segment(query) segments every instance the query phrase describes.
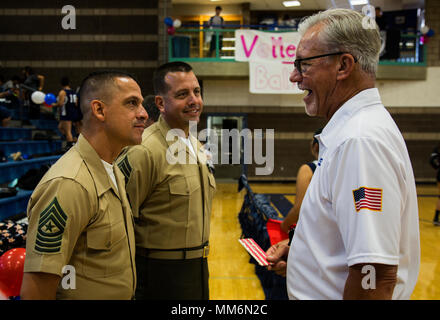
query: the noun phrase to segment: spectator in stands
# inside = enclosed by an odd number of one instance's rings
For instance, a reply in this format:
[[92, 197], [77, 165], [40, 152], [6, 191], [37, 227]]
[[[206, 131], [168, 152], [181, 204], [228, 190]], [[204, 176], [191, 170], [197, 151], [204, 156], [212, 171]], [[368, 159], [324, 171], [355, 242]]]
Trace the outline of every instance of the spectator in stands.
[[0, 126], [5, 127], [7, 127], [11, 119], [11, 113], [6, 107], [0, 106]]
[[0, 100], [1, 98], [0, 107], [0, 126], [3, 127], [7, 127], [11, 119], [11, 114], [10, 110], [6, 107], [6, 98], [10, 96], [13, 92], [8, 88], [8, 84], [5, 82], [5, 78], [1, 74], [0, 76]]
[[[222, 7], [218, 6], [215, 9], [215, 15], [210, 18], [209, 21], [209, 27], [212, 28], [219, 29], [223, 28], [224, 23], [224, 19], [220, 16], [222, 9]], [[211, 56], [215, 53], [216, 49], [216, 37], [217, 33], [214, 33], [214, 35], [211, 39], [209, 53], [210, 57]], [[219, 52], [222, 48], [222, 44], [223, 36], [221, 32], [218, 32], [218, 34]]]
[[74, 138], [72, 135], [72, 124], [81, 121], [82, 115], [77, 104], [77, 96], [75, 91], [71, 89], [70, 85], [70, 81], [68, 77], [64, 77], [61, 79], [61, 83], [62, 89], [58, 92], [57, 102], [52, 105], [54, 107], [60, 107], [60, 120], [58, 128], [62, 134], [66, 137], [67, 148], [71, 147], [74, 143]]
[[2, 73], [1, 75], [0, 73], [0, 93], [5, 91], [6, 90], [5, 87], [5, 78]]
[[0, 93], [2, 93], [7, 91], [10, 89], [15, 88], [16, 83], [19, 83], [16, 81], [18, 76], [14, 76], [12, 79], [5, 81], [5, 77], [1, 74], [0, 75]]
[[[28, 205], [29, 224], [26, 247], [26, 255], [21, 295], [21, 299], [79, 299], [83, 300], [100, 299], [132, 299], [135, 291], [136, 275], [134, 256], [135, 244], [132, 213], [126, 194], [123, 175], [113, 163], [123, 147], [140, 143], [148, 116], [141, 104], [143, 99], [138, 83], [128, 74], [115, 71], [100, 71], [88, 75], [82, 84], [80, 93], [82, 112], [84, 116], [84, 126], [77, 143], [52, 166], [33, 192]], [[75, 287], [60, 278], [74, 272]]]
[[31, 96], [34, 91], [42, 91], [44, 86], [44, 81], [45, 79], [43, 75], [37, 74], [35, 72], [30, 66], [26, 66], [22, 71], [24, 78], [23, 86], [25, 90], [24, 91], [24, 97], [25, 105], [29, 105], [29, 119], [38, 119], [40, 115], [40, 105], [35, 104], [32, 100]]
[[383, 13], [381, 9], [381, 7], [375, 7], [375, 19], [377, 24], [379, 28], [379, 30], [385, 30], [386, 28], [386, 21], [384, 17], [383, 18]]
[[292, 28], [296, 27], [297, 21], [296, 23], [296, 19], [293, 18], [288, 14], [287, 13], [283, 15], [282, 19], [279, 24], [280, 27], [285, 27]]
[[380, 40], [378, 27], [367, 29], [362, 26], [365, 16], [353, 10], [343, 9], [330, 9], [316, 14], [302, 21], [299, 27], [301, 38], [296, 51], [296, 58], [290, 80], [309, 93], [304, 99], [307, 114], [314, 117], [323, 117], [328, 121], [321, 134], [317, 136], [320, 146], [319, 162], [302, 204], [301, 214], [290, 248], [282, 247], [275, 252], [279, 260], [271, 260], [276, 263], [287, 257], [287, 288], [290, 299], [409, 299], [416, 284], [420, 265], [420, 246], [417, 198], [414, 176], [409, 155], [402, 135], [389, 113], [382, 104], [378, 90], [375, 86], [375, 76], [379, 58]]
[[148, 114], [147, 127], [151, 125], [157, 121], [160, 115], [160, 111], [157, 107], [156, 103], [155, 102], [155, 95], [149, 95], [144, 97], [143, 105], [146, 110]]
[[389, 23], [384, 16], [382, 11], [380, 7], [375, 7], [375, 19], [380, 31], [382, 46], [380, 56], [380, 60], [395, 60], [399, 59], [400, 55], [401, 30], [392, 23]]
[[16, 75], [14, 76], [13, 76], [11, 80], [4, 82], [0, 79], [0, 98], [3, 99], [1, 105], [6, 107], [10, 109], [14, 109], [19, 108], [20, 104], [19, 95], [20, 97], [20, 88], [19, 90], [20, 78]]
[[42, 91], [44, 86], [45, 77], [43, 75], [37, 74], [35, 72], [33, 68], [29, 66], [26, 66], [22, 71], [23, 74], [25, 78], [24, 83], [26, 86], [30, 87], [35, 90]]
[[[301, 205], [307, 189], [317, 165], [318, 161], [317, 162], [319, 151], [319, 144], [317, 139], [313, 137], [313, 138], [310, 144], [311, 148], [311, 153], [314, 157], [314, 161], [302, 165], [299, 169], [297, 174], [296, 187], [296, 197], [294, 205], [286, 216], [281, 225], [281, 229], [285, 232], [289, 232], [290, 228], [297, 223], [299, 216]], [[314, 135], [318, 135], [322, 132], [322, 128], [315, 131]]]

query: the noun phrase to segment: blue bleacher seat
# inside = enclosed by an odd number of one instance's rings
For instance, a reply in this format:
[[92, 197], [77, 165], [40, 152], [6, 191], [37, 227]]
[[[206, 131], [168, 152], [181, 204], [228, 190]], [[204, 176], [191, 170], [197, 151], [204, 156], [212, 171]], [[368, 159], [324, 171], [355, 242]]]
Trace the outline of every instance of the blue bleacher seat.
[[55, 156], [43, 157], [35, 159], [19, 161], [0, 163], [0, 183], [5, 183], [13, 180], [20, 177], [30, 169], [34, 168], [38, 168], [45, 164], [52, 164], [58, 160], [61, 156], [59, 154]]
[[62, 148], [62, 141], [46, 141], [42, 140], [40, 141], [22, 141], [4, 142], [0, 142], [0, 150], [4, 151], [6, 155], [20, 151], [23, 154], [31, 155], [45, 153], [53, 152]]
[[10, 217], [21, 213], [26, 211], [27, 205], [30, 197], [33, 191], [20, 190], [16, 196], [7, 198], [0, 199], [0, 221], [4, 220]]
[[20, 128], [4, 127], [0, 127], [0, 140], [3, 141], [25, 140], [31, 140], [32, 138], [32, 129], [28, 128]]
[[31, 124], [37, 128], [37, 129], [44, 130], [57, 130], [58, 128], [58, 121], [51, 119], [40, 119], [36, 120], [30, 120]]
[[22, 110], [14, 109], [12, 110], [11, 111], [11, 115], [13, 120], [28, 120], [29, 118], [29, 111], [24, 109]]
[[[36, 128], [28, 128], [0, 127], [0, 148], [6, 156], [19, 151], [24, 155], [48, 154], [62, 149], [62, 141], [58, 140], [49, 140], [44, 138], [44, 133], [42, 140], [32, 140], [33, 135], [33, 130], [51, 130], [58, 131], [58, 122], [53, 119], [42, 119], [36, 120], [31, 120], [31, 124]], [[55, 155], [20, 161], [11, 161], [0, 163], [0, 184], [8, 183], [22, 176], [31, 169], [39, 169], [42, 165], [52, 164], [59, 159], [62, 155]], [[16, 196], [0, 199], [0, 221], [11, 217], [26, 211], [27, 205], [32, 192], [27, 190], [19, 190]], [[23, 114], [20, 115], [18, 111], [14, 109], [14, 118], [22, 118]], [[47, 136], [52, 137], [48, 133]]]

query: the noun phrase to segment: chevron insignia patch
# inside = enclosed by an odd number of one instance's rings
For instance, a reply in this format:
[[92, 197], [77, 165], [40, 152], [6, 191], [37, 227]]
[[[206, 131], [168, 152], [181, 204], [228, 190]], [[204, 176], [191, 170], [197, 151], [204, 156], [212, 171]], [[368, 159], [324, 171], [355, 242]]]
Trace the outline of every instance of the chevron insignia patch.
[[40, 253], [56, 253], [60, 252], [61, 248], [62, 239], [66, 224], [67, 218], [68, 218], [58, 202], [56, 196], [52, 201], [40, 215], [36, 239], [35, 250]]
[[128, 160], [128, 158], [126, 155], [122, 161], [118, 163], [118, 166], [125, 178], [125, 183], [127, 184], [128, 181], [132, 171], [132, 168]]

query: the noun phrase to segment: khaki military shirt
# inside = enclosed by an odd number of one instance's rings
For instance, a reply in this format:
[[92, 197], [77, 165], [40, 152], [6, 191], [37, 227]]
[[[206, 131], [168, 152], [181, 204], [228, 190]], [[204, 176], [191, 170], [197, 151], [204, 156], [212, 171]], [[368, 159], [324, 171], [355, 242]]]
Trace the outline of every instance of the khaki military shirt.
[[[118, 189], [112, 183], [97, 153], [84, 137], [80, 135], [77, 144], [53, 165], [40, 182], [31, 196], [27, 210], [29, 221], [24, 272], [44, 272], [66, 277], [66, 281], [61, 280], [57, 292], [57, 299], [131, 299], [134, 295], [136, 276], [134, 259], [135, 247], [132, 215], [125, 191], [124, 177], [116, 165], [114, 170]], [[63, 270], [66, 265], [72, 266], [75, 273], [75, 289], [72, 289], [72, 282], [69, 278], [73, 275], [71, 266]]]
[[[130, 147], [125, 155], [121, 156], [118, 165], [126, 177], [126, 187], [135, 220], [135, 229], [136, 245], [148, 249], [168, 249], [191, 248], [203, 245], [209, 238], [210, 226], [211, 206], [216, 186], [214, 176], [210, 173], [206, 163], [206, 156], [199, 141], [190, 135], [190, 139], [198, 158], [195, 158], [184, 142], [177, 138], [171, 141], [166, 140], [170, 128], [161, 116], [158, 121], [144, 131], [141, 145]], [[178, 154], [181, 150], [188, 160], [186, 164], [178, 163], [171, 163], [166, 158], [173, 155], [178, 159]]]

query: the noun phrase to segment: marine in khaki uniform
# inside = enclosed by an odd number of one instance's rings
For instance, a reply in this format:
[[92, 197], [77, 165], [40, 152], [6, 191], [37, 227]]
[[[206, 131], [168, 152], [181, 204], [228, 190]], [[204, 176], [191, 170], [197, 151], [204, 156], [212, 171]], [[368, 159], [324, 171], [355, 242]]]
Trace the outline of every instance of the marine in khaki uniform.
[[207, 258], [209, 251], [209, 241], [211, 205], [216, 186], [214, 177], [209, 171], [205, 154], [199, 141], [189, 133], [189, 120], [198, 122], [203, 106], [199, 84], [189, 65], [181, 62], [173, 62], [159, 67], [155, 74], [156, 103], [161, 112], [159, 120], [144, 131], [142, 144], [130, 148], [125, 155], [121, 157], [118, 165], [126, 177], [127, 191], [135, 219], [136, 259], [138, 282], [135, 299], [209, 299]]
[[[148, 116], [142, 106], [142, 95], [138, 85], [134, 79], [124, 73], [103, 71], [89, 75], [83, 82], [80, 93], [82, 111], [84, 115], [84, 129], [77, 142], [66, 154], [55, 163], [42, 179], [32, 195], [28, 205], [29, 224], [23, 282], [21, 293], [22, 299], [133, 299], [136, 285], [134, 230], [132, 213], [126, 195], [124, 176], [113, 162], [125, 146], [140, 143], [146, 120]], [[68, 277], [69, 281], [64, 281], [63, 277]]]

